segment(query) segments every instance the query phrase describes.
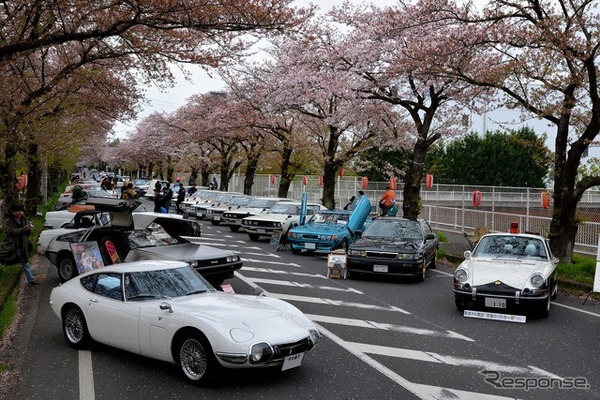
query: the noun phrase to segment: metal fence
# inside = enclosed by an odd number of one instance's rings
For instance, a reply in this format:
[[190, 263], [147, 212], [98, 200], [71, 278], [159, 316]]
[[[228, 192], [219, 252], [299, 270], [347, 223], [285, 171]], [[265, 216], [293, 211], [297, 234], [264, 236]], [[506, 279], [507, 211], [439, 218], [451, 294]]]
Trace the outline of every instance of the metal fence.
[[[430, 188], [422, 187], [421, 193], [423, 206], [421, 215], [431, 223], [435, 228], [443, 231], [472, 233], [477, 226], [487, 226], [493, 231], [509, 231], [511, 223], [518, 223], [520, 231], [536, 233], [546, 236], [549, 231], [552, 209], [551, 202], [546, 209], [542, 197], [545, 189], [539, 188], [501, 187], [435, 184]], [[587, 190], [578, 207], [578, 214], [583, 221], [579, 225], [575, 246], [575, 252], [593, 255], [597, 252], [600, 227], [600, 191]], [[389, 182], [369, 182], [366, 189], [361, 187], [361, 177], [352, 177], [338, 177], [335, 190], [335, 203], [337, 207], [343, 207], [351, 197], [357, 194], [362, 189], [375, 207]], [[303, 176], [298, 176], [291, 184], [288, 197], [299, 200], [306, 191], [309, 201], [320, 202], [323, 195], [318, 176], [307, 176], [307, 184], [303, 185]], [[278, 176], [273, 184], [271, 175], [256, 175], [252, 195], [276, 196], [278, 189]], [[243, 176], [236, 176], [230, 181], [229, 190], [242, 192], [243, 188]], [[398, 183], [396, 194], [401, 208], [402, 183]], [[480, 192], [480, 202], [476, 207], [473, 200], [474, 192]]]

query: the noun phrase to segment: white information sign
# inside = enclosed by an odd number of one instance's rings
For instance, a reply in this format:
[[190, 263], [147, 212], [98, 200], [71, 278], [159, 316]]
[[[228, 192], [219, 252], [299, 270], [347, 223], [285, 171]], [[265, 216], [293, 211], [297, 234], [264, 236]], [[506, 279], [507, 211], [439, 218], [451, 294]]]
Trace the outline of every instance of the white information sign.
[[600, 292], [600, 238], [599, 236], [598, 248], [595, 271], [594, 282], [592, 291], [595, 292]]
[[497, 313], [480, 311], [468, 310], [464, 310], [464, 317], [483, 319], [503, 321], [509, 322], [526, 323], [526, 316], [520, 315], [514, 315]]

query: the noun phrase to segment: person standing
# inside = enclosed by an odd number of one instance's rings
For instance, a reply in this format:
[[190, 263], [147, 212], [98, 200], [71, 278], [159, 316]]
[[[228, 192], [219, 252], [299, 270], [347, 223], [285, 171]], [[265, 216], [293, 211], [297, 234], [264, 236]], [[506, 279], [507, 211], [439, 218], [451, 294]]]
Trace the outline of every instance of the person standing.
[[217, 177], [213, 177], [212, 184], [214, 190], [218, 190], [219, 186], [218, 187], [218, 182], [216, 178]]
[[169, 182], [167, 182], [163, 190], [164, 200], [164, 206], [168, 212], [171, 205], [171, 203], [173, 196], [173, 191], [170, 186]]
[[160, 189], [154, 188], [154, 200], [153, 198], [154, 204], [154, 210], [152, 210], [156, 213], [163, 213], [164, 206], [165, 202], [165, 198], [161, 192]]
[[185, 196], [186, 192], [184, 187], [183, 184], [180, 184], [177, 193], [176, 205], [176, 209], [177, 213], [181, 213], [182, 211], [180, 207], [181, 203], [185, 200]]
[[7, 246], [12, 246], [15, 253], [16, 257], [20, 262], [27, 281], [30, 286], [38, 285], [39, 284], [32, 275], [31, 268], [28, 262], [29, 243], [28, 238], [33, 229], [33, 224], [24, 217], [23, 207], [17, 203], [10, 206], [8, 216], [5, 221], [4, 228], [5, 234], [6, 234]]
[[391, 187], [387, 185], [386, 190], [380, 199], [379, 204], [379, 205], [381, 209], [380, 215], [382, 216], [386, 216], [391, 207], [396, 204], [396, 199], [395, 192], [390, 188]]
[[190, 188], [189, 188], [187, 193], [191, 196], [192, 195], [197, 192], [197, 190], [195, 182], [193, 183], [192, 183]]

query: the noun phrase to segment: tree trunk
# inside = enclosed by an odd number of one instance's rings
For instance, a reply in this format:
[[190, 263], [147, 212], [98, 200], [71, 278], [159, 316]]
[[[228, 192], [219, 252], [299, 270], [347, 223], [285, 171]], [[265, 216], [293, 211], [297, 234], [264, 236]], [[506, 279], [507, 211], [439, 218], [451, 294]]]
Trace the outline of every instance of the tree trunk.
[[409, 163], [409, 167], [404, 180], [402, 207], [404, 217], [415, 221], [421, 212], [422, 204], [420, 194], [421, 186], [424, 170], [424, 162], [428, 148], [427, 141], [419, 138], [415, 145], [411, 161]]
[[41, 184], [40, 180], [42, 173], [38, 155], [38, 144], [31, 137], [29, 139], [27, 159], [28, 165], [28, 174], [25, 205], [25, 209], [28, 215], [33, 216], [37, 214], [37, 208], [41, 203], [41, 194], [40, 192]]
[[5, 146], [5, 161], [0, 167], [0, 178], [4, 194], [3, 205], [4, 209], [2, 215], [4, 215], [9, 206], [17, 202], [18, 198], [18, 194], [16, 186], [16, 170], [15, 159], [17, 152], [17, 148], [14, 140], [7, 140]]
[[244, 181], [243, 193], [251, 196], [255, 175], [258, 167], [258, 163], [260, 158], [259, 154], [255, 155], [248, 158], [245, 174]]
[[291, 157], [293, 150], [288, 146], [288, 142], [284, 142], [284, 147], [282, 153], [281, 176], [277, 196], [283, 198], [287, 198], [290, 186], [295, 174], [290, 172]]
[[325, 163], [323, 170], [323, 198], [321, 199], [322, 203], [326, 208], [331, 209], [335, 209], [335, 193], [336, 173], [340, 167], [339, 162], [329, 161]]

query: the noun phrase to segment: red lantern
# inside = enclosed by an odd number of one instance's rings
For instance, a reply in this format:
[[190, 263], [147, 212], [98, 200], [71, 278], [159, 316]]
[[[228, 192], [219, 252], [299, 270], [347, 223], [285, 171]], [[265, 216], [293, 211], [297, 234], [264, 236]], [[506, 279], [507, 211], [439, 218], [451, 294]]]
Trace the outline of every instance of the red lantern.
[[306, 186], [308, 182], [308, 180], [307, 176], [303, 176], [302, 181], [303, 185]]
[[368, 182], [369, 182], [367, 177], [365, 176], [364, 175], [361, 179], [361, 188], [363, 189], [367, 189], [368, 187]]
[[392, 178], [389, 179], [389, 185], [390, 189], [395, 190], [396, 190], [397, 186], [397, 179], [392, 177]]
[[318, 182], [319, 186], [323, 186], [323, 176], [319, 176]]
[[541, 194], [541, 203], [543, 208], [545, 209], [549, 208], [550, 202], [550, 193], [546, 191], [543, 191]]
[[431, 189], [433, 185], [433, 175], [428, 173], [428, 174], [425, 175], [426, 184], [426, 188], [429, 189]]
[[510, 224], [510, 228], [509, 233], [513, 234], [517, 234], [520, 233], [519, 226], [518, 222], [511, 222]]
[[276, 184], [277, 182], [277, 177], [275, 175], [271, 175], [270, 178], [271, 185], [272, 184]]
[[482, 195], [481, 191], [474, 191], [473, 194], [472, 198], [472, 202], [473, 206], [477, 207], [478, 206], [481, 204], [482, 196]]

